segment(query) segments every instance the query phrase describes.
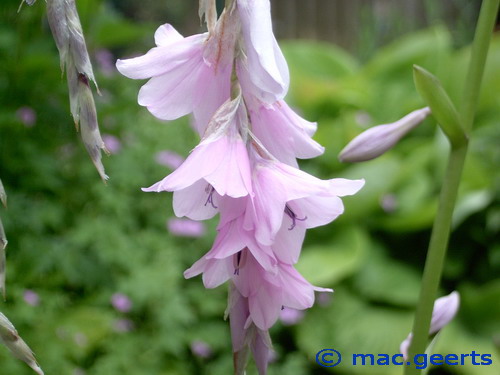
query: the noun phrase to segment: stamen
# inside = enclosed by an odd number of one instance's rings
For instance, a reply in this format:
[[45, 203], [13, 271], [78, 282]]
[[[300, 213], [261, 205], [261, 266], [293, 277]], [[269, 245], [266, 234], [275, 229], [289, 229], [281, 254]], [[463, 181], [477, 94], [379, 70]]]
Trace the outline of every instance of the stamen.
[[294, 229], [296, 225], [296, 221], [303, 221], [307, 220], [307, 216], [306, 216], [303, 218], [298, 218], [296, 215], [286, 203], [284, 212], [292, 219], [292, 224], [290, 228], [287, 230], [292, 230]]
[[209, 202], [215, 210], [216, 209], [219, 207], [215, 206], [213, 199], [213, 194], [215, 190], [213, 186], [209, 184], [206, 186], [205, 191], [208, 195], [205, 205], [206, 207]]
[[239, 275], [239, 273], [240, 269], [244, 266], [246, 262], [247, 254], [246, 252], [247, 248], [245, 248], [234, 255], [233, 259], [234, 269], [235, 267], [234, 275]]

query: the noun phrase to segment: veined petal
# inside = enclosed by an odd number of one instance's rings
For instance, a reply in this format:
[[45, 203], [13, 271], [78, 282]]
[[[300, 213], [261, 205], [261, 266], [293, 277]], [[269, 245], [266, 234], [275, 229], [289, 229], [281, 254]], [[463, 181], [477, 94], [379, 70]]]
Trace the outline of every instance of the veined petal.
[[212, 142], [198, 145], [191, 153], [181, 166], [161, 181], [148, 188], [143, 189], [143, 191], [152, 192], [171, 191], [175, 191], [187, 188], [214, 171], [224, 158], [227, 147], [227, 141], [224, 136]]
[[240, 65], [240, 71], [244, 74], [251, 72], [248, 76], [254, 87], [258, 88], [272, 97], [264, 97], [257, 92], [257, 96], [269, 103], [283, 98], [287, 94], [289, 83], [289, 73], [286, 61], [277, 43], [272, 30], [270, 4], [270, 0], [237, 0], [237, 8], [240, 16], [245, 47], [246, 58]]
[[[292, 111], [284, 101], [280, 101], [270, 106], [260, 105], [255, 109], [250, 111], [252, 122], [252, 130], [256, 137], [259, 139], [269, 152], [279, 160], [289, 165], [297, 166], [295, 158], [299, 158], [303, 159], [312, 158], [320, 155], [324, 152], [324, 148], [311, 138], [308, 132], [309, 128], [315, 128], [315, 124], [309, 122], [303, 119]], [[281, 142], [276, 142], [277, 138]]]
[[183, 39], [166, 46], [161, 46], [153, 48], [144, 55], [134, 58], [122, 60], [118, 59], [116, 65], [121, 74], [133, 79], [143, 79], [157, 76], [174, 71], [180, 67], [184, 66], [186, 62], [194, 58], [199, 58], [200, 62], [202, 59], [202, 54], [203, 42], [206, 38], [206, 34], [200, 34]]
[[257, 327], [262, 330], [267, 330], [278, 320], [282, 305], [281, 300], [282, 290], [271, 284], [266, 284], [266, 286], [261, 288], [256, 292], [252, 294], [248, 297], [250, 314], [252, 320]]
[[209, 82], [215, 78], [213, 71], [199, 58], [187, 61], [173, 71], [154, 77], [140, 89], [138, 99], [139, 104], [147, 107], [150, 112], [159, 119], [166, 120], [173, 120], [179, 118], [192, 112], [206, 92]]
[[185, 216], [193, 220], [204, 220], [212, 218], [217, 214], [218, 200], [219, 196], [214, 192], [211, 191], [211, 186], [204, 180], [199, 180], [189, 187], [174, 192], [173, 197], [173, 206], [175, 215], [179, 217]]
[[297, 263], [305, 236], [306, 228], [298, 225], [294, 227], [291, 218], [284, 216], [282, 224], [276, 235], [274, 244], [272, 246], [273, 251], [280, 262], [287, 264], [293, 264]]
[[161, 25], [156, 31], [154, 35], [155, 42], [157, 46], [168, 46], [185, 38], [171, 25], [167, 23], [168, 24]]
[[298, 218], [302, 218], [305, 220], [298, 220], [296, 223], [297, 227], [313, 228], [319, 226], [325, 225], [336, 219], [340, 215], [344, 212], [344, 207], [341, 199], [336, 196], [312, 196], [289, 202], [288, 204], [291, 210], [296, 214]]

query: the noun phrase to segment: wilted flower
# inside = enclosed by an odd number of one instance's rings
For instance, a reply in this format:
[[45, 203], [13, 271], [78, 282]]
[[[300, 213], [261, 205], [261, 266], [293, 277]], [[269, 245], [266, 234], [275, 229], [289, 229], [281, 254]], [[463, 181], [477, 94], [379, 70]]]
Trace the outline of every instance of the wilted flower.
[[23, 106], [16, 111], [16, 114], [20, 121], [27, 127], [33, 127], [36, 121], [36, 113], [33, 108], [27, 106]]
[[9, 320], [4, 314], [0, 313], [0, 339], [7, 347], [15, 357], [23, 361], [29, 365], [36, 373], [40, 375], [44, 375], [42, 370], [37, 363], [33, 353], [31, 350], [19, 335], [17, 331], [13, 325]]
[[391, 148], [405, 135], [421, 123], [431, 112], [428, 106], [412, 112], [394, 123], [375, 126], [362, 133], [352, 140], [341, 152], [338, 159], [343, 162], [359, 162], [373, 159], [383, 154]]
[[92, 93], [88, 81], [95, 81], [93, 72], [76, 6], [74, 0], [47, 0], [47, 15], [50, 27], [60, 55], [61, 70], [66, 71], [70, 96], [70, 108], [77, 130], [81, 128], [81, 136], [85, 146], [98, 172], [103, 180], [107, 179], [101, 160], [101, 150], [108, 152], [99, 132], [96, 109]]
[[[433, 335], [437, 333], [453, 319], [458, 311], [460, 302], [460, 297], [458, 292], [454, 291], [448, 295], [437, 299], [434, 304], [429, 332], [429, 335]], [[405, 359], [408, 355], [408, 350], [411, 344], [413, 335], [411, 332], [406, 339], [400, 344], [400, 352], [404, 355]]]
[[129, 298], [129, 297], [124, 294], [120, 293], [116, 293], [112, 295], [111, 299], [111, 303], [112, 305], [117, 311], [125, 313], [130, 311], [132, 307], [132, 302]]
[[32, 290], [25, 290], [23, 296], [24, 301], [28, 304], [32, 306], [36, 306], [39, 305], [40, 301], [40, 298], [38, 294]]
[[210, 346], [205, 342], [200, 340], [194, 340], [191, 344], [191, 350], [194, 355], [201, 358], [207, 358], [211, 356], [212, 354], [212, 350]]
[[205, 235], [205, 226], [202, 222], [195, 221], [188, 219], [174, 219], [176, 218], [167, 220], [167, 227], [168, 231], [174, 235], [184, 237], [201, 237]]

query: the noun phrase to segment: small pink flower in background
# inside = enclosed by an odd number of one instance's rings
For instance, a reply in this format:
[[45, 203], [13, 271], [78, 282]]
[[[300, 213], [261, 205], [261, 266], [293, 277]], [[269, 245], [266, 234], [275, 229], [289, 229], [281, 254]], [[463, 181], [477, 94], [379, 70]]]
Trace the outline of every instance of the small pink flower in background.
[[285, 307], [281, 310], [280, 315], [280, 319], [283, 324], [284, 325], [289, 326], [294, 325], [300, 322], [304, 317], [304, 311]]
[[111, 154], [115, 154], [119, 152], [121, 150], [122, 146], [121, 141], [116, 137], [112, 135], [108, 134], [103, 134], [102, 138], [106, 147]]
[[112, 74], [116, 72], [115, 62], [115, 58], [111, 52], [107, 49], [99, 49], [95, 54], [95, 58], [98, 65], [102, 73], [107, 76], [111, 76]]
[[155, 161], [159, 164], [168, 167], [173, 170], [177, 169], [184, 161], [185, 160], [183, 157], [176, 153], [171, 151], [165, 150], [157, 153], [156, 153], [155, 157]]
[[121, 293], [116, 293], [112, 295], [111, 299], [111, 303], [112, 305], [117, 311], [125, 313], [130, 311], [132, 307], [132, 303], [128, 296], [125, 295]]
[[332, 301], [332, 294], [328, 293], [319, 293], [317, 296], [317, 303], [321, 306], [325, 307], [330, 305]]
[[184, 237], [195, 237], [195, 238], [204, 236], [206, 230], [204, 224], [200, 222], [187, 219], [180, 219], [174, 218], [167, 221], [167, 227], [168, 231], [174, 235]]
[[81, 368], [75, 368], [73, 371], [73, 375], [85, 375], [87, 374], [86, 371], [85, 371]]
[[16, 112], [16, 114], [19, 120], [27, 127], [32, 127], [35, 125], [36, 119], [37, 118], [36, 113], [33, 109], [33, 108], [26, 106], [24, 106], [19, 108]]
[[201, 358], [207, 358], [211, 356], [212, 354], [212, 350], [210, 346], [205, 342], [200, 340], [194, 340], [191, 344], [191, 350], [194, 355]]
[[38, 294], [32, 290], [25, 290], [23, 296], [24, 301], [28, 304], [32, 306], [36, 306], [39, 305], [40, 301], [40, 298]]
[[133, 321], [129, 319], [118, 319], [113, 322], [113, 328], [116, 332], [123, 333], [129, 332], [133, 330], [135, 326]]

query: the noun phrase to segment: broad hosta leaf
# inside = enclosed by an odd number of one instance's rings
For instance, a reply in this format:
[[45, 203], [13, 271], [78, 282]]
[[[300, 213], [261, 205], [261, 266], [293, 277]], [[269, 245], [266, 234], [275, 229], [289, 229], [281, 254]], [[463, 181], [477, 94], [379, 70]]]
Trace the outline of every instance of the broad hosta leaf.
[[420, 275], [413, 269], [405, 264], [388, 257], [380, 246], [372, 244], [369, 255], [370, 261], [364, 264], [363, 268], [356, 274], [354, 281], [355, 288], [368, 299], [379, 303], [390, 304], [398, 306], [413, 306], [417, 303], [420, 287]]
[[334, 284], [356, 272], [363, 263], [367, 254], [368, 241], [364, 232], [353, 227], [351, 227], [337, 236], [332, 243], [325, 245], [317, 245], [305, 248], [297, 265], [297, 268], [308, 281], [315, 285], [322, 286]]
[[401, 366], [352, 366], [352, 354], [359, 353], [383, 353], [394, 354], [398, 353], [399, 345], [411, 329], [412, 313], [384, 307], [373, 306], [359, 299], [345, 290], [337, 289], [333, 297], [331, 305], [326, 308], [316, 307], [307, 314], [305, 319], [297, 328], [297, 344], [307, 355], [313, 363], [317, 352], [325, 348], [334, 348], [342, 354], [343, 362], [334, 368], [336, 373], [380, 375], [401, 375]]

